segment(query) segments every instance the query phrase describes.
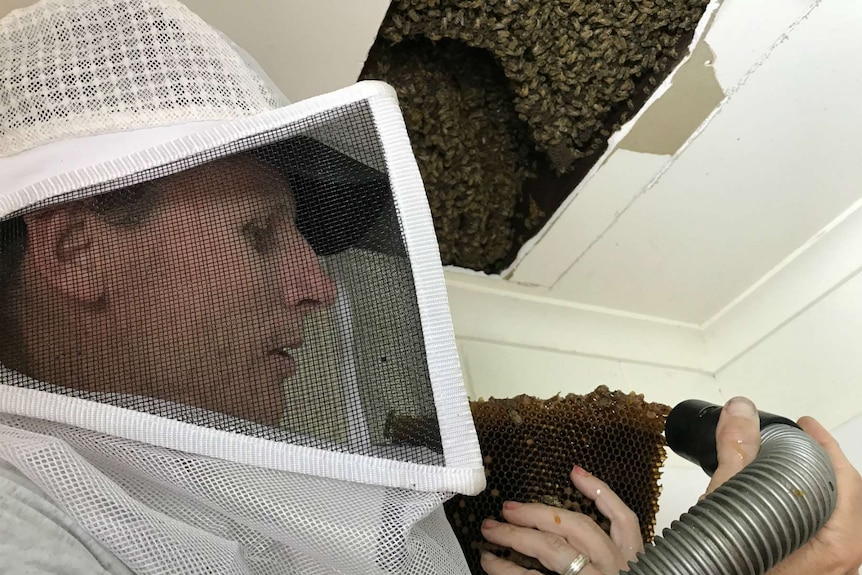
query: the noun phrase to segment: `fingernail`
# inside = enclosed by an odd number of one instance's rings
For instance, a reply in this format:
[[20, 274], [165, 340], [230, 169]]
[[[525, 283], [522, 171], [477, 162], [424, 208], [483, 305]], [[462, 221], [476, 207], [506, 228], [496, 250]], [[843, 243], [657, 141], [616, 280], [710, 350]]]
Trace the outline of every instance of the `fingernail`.
[[584, 476], [584, 477], [592, 475], [589, 472], [580, 466], [576, 465], [573, 470], [574, 473], [580, 476]]
[[500, 524], [498, 522], [492, 519], [485, 519], [482, 524], [482, 529], [491, 529], [495, 527]]
[[757, 415], [757, 411], [755, 405], [748, 399], [744, 397], [735, 397], [726, 402], [725, 409], [730, 415], [739, 417], [752, 418]]
[[481, 560], [483, 561], [487, 561], [494, 562], [494, 561], [498, 560], [498, 557], [494, 555], [494, 554], [487, 551], [482, 551], [481, 554]]
[[522, 505], [522, 503], [512, 501], [508, 501], [503, 503], [503, 508], [509, 510], [514, 510], [520, 508]]

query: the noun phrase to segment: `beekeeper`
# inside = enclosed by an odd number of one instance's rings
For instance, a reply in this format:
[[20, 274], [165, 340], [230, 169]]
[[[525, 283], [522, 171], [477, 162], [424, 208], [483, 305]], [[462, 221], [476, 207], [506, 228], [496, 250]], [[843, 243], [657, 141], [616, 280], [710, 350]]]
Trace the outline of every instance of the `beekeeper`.
[[[461, 377], [431, 216], [394, 93], [381, 83], [365, 83], [290, 105], [244, 52], [175, 0], [41, 0], [0, 20], [0, 376], [0, 571], [13, 573], [466, 574], [467, 566], [441, 505], [453, 493], [476, 494], [485, 486], [481, 457]], [[577, 541], [567, 543], [560, 572], [595, 574], [606, 561], [607, 548], [585, 551]]]
[[[467, 566], [441, 505], [452, 493], [479, 493], [486, 480], [460, 372], [430, 212], [393, 90], [380, 83], [364, 83], [290, 106], [245, 53], [174, 0], [43, 0], [5, 16], [0, 27], [0, 381], [0, 571], [86, 573], [467, 573]], [[392, 421], [416, 421], [406, 432]]]

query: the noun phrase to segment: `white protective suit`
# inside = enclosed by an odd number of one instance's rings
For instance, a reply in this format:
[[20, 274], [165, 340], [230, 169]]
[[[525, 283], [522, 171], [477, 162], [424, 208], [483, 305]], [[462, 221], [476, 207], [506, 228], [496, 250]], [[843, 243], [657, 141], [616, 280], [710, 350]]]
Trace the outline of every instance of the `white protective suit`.
[[239, 49], [175, 0], [43, 0], [0, 20], [0, 435], [0, 463], [23, 476], [133, 573], [466, 574], [466, 563], [441, 505], [453, 493], [477, 494], [485, 485], [481, 458], [460, 371], [431, 215], [394, 92], [386, 85], [370, 81], [290, 105]]

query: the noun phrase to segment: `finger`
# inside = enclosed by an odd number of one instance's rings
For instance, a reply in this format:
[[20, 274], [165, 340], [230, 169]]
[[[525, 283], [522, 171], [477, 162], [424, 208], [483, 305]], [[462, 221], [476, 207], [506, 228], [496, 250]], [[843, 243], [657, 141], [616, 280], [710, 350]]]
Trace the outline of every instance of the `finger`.
[[[799, 419], [798, 423], [803, 430], [814, 438], [823, 448], [829, 458], [836, 476], [838, 493], [838, 498], [834, 518], [842, 518], [850, 509], [855, 516], [856, 525], [862, 525], [858, 518], [860, 504], [853, 501], [862, 502], [862, 476], [845, 455], [838, 442], [818, 421], [811, 417], [806, 416]], [[857, 532], [859, 528], [855, 528], [851, 531]]]
[[611, 523], [611, 539], [618, 547], [627, 561], [635, 560], [638, 552], [643, 551], [643, 542], [638, 517], [606, 483], [579, 466], [575, 466], [571, 474], [572, 482], [581, 493], [596, 503], [596, 507]]
[[808, 416], [804, 416], [797, 421], [802, 429], [816, 440], [826, 452], [837, 472], [841, 470], [852, 466], [841, 449], [837, 441], [816, 419]]
[[482, 552], [480, 559], [480, 563], [484, 571], [489, 575], [540, 575], [537, 571], [524, 568], [511, 562], [501, 558], [489, 552]]
[[862, 477], [845, 455], [835, 438], [816, 420], [808, 416], [798, 419], [799, 426], [820, 444], [829, 457], [837, 478], [837, 502], [833, 513], [824, 527], [805, 545], [770, 571], [776, 575], [789, 575], [812, 572], [818, 569], [823, 570], [823, 565], [843, 566], [840, 571], [855, 575], [862, 561], [862, 549], [859, 545], [859, 534], [862, 529]]
[[[552, 553], [567, 567], [577, 553], [573, 554], [564, 551], [566, 544], [575, 551], [584, 553], [603, 571], [617, 572], [627, 564], [622, 553], [604, 531], [590, 518], [582, 514], [537, 503], [525, 504], [506, 502], [503, 509], [503, 516], [513, 526], [525, 529], [532, 534], [539, 533], [545, 536], [543, 540], [535, 540], [536, 544], [546, 549], [546, 556], [550, 557]], [[533, 553], [528, 554], [542, 561], [541, 557]]]
[[571, 561], [580, 552], [561, 535], [509, 523], [503, 523], [487, 518], [482, 525], [482, 533], [486, 540], [497, 545], [512, 549], [524, 555], [537, 559], [543, 566], [558, 573], [564, 571]]
[[[480, 563], [484, 571], [489, 575], [541, 575], [538, 571], [522, 567], [512, 562], [499, 557], [489, 552], [483, 552], [480, 558]], [[599, 571], [594, 567], [588, 565], [582, 569], [580, 575], [604, 575]], [[565, 569], [559, 572], [565, 572]]]
[[713, 474], [706, 491], [709, 494], [736, 474], [755, 459], [760, 447], [760, 422], [756, 407], [749, 399], [742, 397], [734, 397], [726, 403], [721, 412], [716, 431], [716, 445], [718, 461], [718, 467]]

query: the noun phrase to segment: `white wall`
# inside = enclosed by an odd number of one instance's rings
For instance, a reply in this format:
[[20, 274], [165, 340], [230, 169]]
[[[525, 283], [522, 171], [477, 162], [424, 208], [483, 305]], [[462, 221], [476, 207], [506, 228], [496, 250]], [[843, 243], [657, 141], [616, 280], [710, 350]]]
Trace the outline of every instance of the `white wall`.
[[[530, 288], [457, 270], [447, 270], [450, 302], [466, 382], [472, 397], [509, 397], [523, 393], [546, 399], [558, 393], [587, 393], [599, 385], [643, 394], [647, 400], [672, 405], [694, 397], [720, 403], [738, 394], [752, 398], [761, 409], [790, 417], [812, 415], [833, 431], [856, 466], [862, 470], [862, 265], [862, 219], [856, 210], [820, 235], [815, 245], [754, 288], [730, 311], [706, 326], [678, 324], [536, 296]], [[666, 526], [694, 503], [709, 481], [698, 468], [672, 455], [665, 466], [658, 528]]]

